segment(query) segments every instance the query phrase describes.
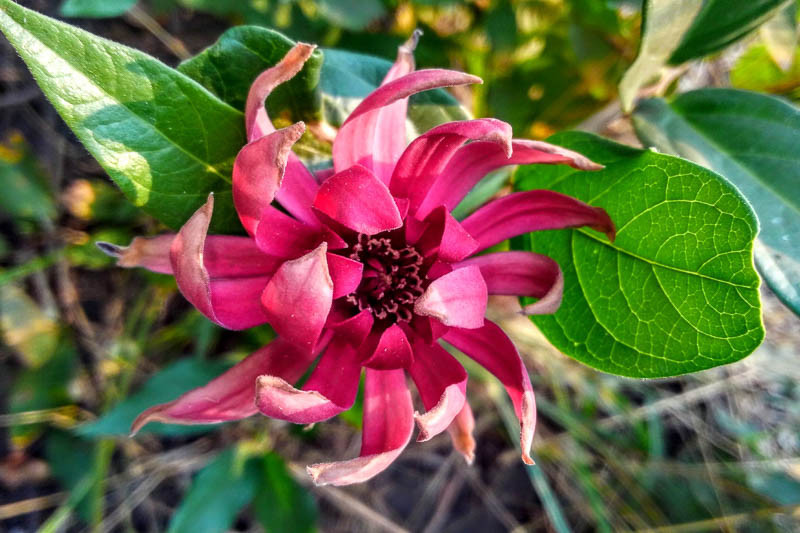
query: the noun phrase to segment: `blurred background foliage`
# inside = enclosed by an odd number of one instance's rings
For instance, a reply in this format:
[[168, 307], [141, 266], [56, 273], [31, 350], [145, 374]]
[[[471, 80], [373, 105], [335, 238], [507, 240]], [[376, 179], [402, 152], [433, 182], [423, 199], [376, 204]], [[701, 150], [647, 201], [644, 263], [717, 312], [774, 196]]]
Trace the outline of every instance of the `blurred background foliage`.
[[[7, 42], [0, 43], [0, 363], [0, 530], [7, 531], [330, 531], [796, 531], [800, 524], [800, 321], [764, 288], [767, 340], [754, 356], [737, 364], [686, 377], [644, 382], [599, 373], [558, 354], [526, 320], [513, 318], [502, 298], [493, 302], [492, 313], [510, 329], [531, 371], [540, 415], [534, 447], [537, 466], [524, 468], [514, 447], [515, 420], [497, 382], [470, 362], [470, 398], [476, 412], [477, 460], [471, 468], [452, 452], [446, 436], [409, 448], [393, 468], [369, 483], [343, 489], [310, 487], [301, 465], [357, 453], [361, 403], [335, 421], [307, 429], [259, 417], [211, 428], [151, 424], [134, 440], [126, 437], [131, 420], [144, 408], [202, 384], [273, 337], [268, 327], [232, 334], [209, 323], [180, 297], [171, 277], [115, 268], [93, 245], [98, 240], [125, 243], [135, 234], [154, 234], [164, 228], [125, 201], [48, 105]], [[47, 14], [66, 17], [93, 32], [141, 49], [175, 65], [213, 43], [226, 27], [244, 23], [271, 27], [294, 39], [390, 58], [415, 27], [426, 32], [416, 52], [419, 67], [447, 66], [482, 76], [485, 84], [455, 95], [474, 116], [494, 116], [510, 122], [519, 137], [543, 138], [563, 129], [581, 127], [636, 145], [629, 119], [619, 114], [617, 84], [638, 53], [642, 2], [619, 0], [298, 0], [67, 0], [63, 2], [39, 0], [21, 3]], [[661, 95], [698, 87], [737, 87], [800, 99], [800, 68], [796, 40], [776, 44], [775, 30], [761, 28], [730, 48], [682, 68], [682, 76], [661, 87]]]

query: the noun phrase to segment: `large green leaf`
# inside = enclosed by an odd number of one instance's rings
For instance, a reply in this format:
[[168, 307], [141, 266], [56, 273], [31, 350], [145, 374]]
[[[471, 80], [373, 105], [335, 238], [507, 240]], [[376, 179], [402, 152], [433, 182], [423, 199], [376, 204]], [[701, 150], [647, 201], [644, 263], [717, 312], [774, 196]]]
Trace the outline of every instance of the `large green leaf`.
[[[162, 370], [149, 379], [139, 390], [127, 397], [97, 420], [79, 427], [76, 433], [85, 436], [127, 435], [134, 420], [142, 411], [157, 404], [167, 402], [192, 389], [204, 385], [221, 374], [231, 366], [225, 361], [209, 361], [197, 358], [181, 360]], [[185, 426], [153, 422], [143, 428], [140, 433], [154, 433], [164, 435], [181, 435], [202, 433], [215, 426], [195, 425]]]
[[234, 448], [229, 448], [221, 453], [197, 475], [180, 505], [172, 516], [167, 533], [218, 533], [229, 529], [242, 508], [249, 504], [255, 494], [259, 474], [255, 461], [239, 455]]
[[620, 99], [624, 111], [630, 111], [640, 89], [659, 76], [663, 68], [702, 6], [702, 0], [647, 0], [644, 4], [644, 12], [640, 47], [636, 60], [625, 73], [619, 85]]
[[703, 7], [671, 56], [670, 63], [679, 64], [688, 60], [705, 56], [720, 50], [754, 30], [774, 15], [779, 8], [796, 0], [706, 0]]
[[132, 202], [171, 227], [178, 227], [203, 203], [210, 192], [216, 193], [214, 231], [233, 231], [240, 227], [233, 207], [230, 180], [233, 159], [245, 141], [242, 114], [217, 98], [194, 81], [146, 54], [101, 38], [19, 6], [8, 0], [0, 0], [0, 28], [27, 64], [42, 89], [64, 120]]
[[517, 174], [517, 188], [525, 190], [545, 188], [565, 193], [606, 209], [617, 226], [617, 239], [612, 243], [597, 232], [585, 228], [532, 233], [514, 244], [553, 257], [563, 269], [565, 284], [563, 301], [557, 313], [532, 318], [546, 336], [559, 350], [597, 369], [625, 376], [651, 378], [683, 374], [737, 361], [752, 352], [763, 340], [758, 277], [752, 265], [752, 245], [758, 226], [754, 215], [737, 190], [716, 174], [691, 162], [658, 153], [629, 148], [586, 133], [570, 132], [554, 136], [550, 141], [579, 152], [606, 166], [603, 171], [587, 172], [561, 167], [522, 167]]
[[253, 504], [253, 512], [265, 530], [271, 533], [310, 533], [317, 530], [315, 526], [317, 514], [316, 504], [310, 493], [298, 484], [291, 476], [283, 459], [273, 451], [261, 457], [253, 460], [260, 472], [259, 485]]
[[634, 115], [636, 130], [642, 140], [660, 150], [685, 157], [716, 171], [732, 182], [752, 204], [759, 218], [761, 230], [756, 248], [756, 263], [769, 285], [795, 312], [800, 313], [800, 149], [800, 110], [779, 98], [740, 90], [722, 89], [705, 89], [681, 95], [670, 104], [660, 99], [642, 101]]
[[[231, 106], [243, 111], [250, 85], [261, 72], [279, 62], [294, 44], [292, 40], [273, 30], [255, 26], [238, 26], [225, 31], [214, 44], [196, 56], [182, 63], [178, 70], [198, 82]], [[268, 109], [273, 116], [285, 110], [290, 111], [294, 120], [311, 120], [319, 117], [320, 108], [319, 95], [314, 91], [318, 84], [323, 57], [321, 51], [317, 50], [306, 63], [302, 71], [290, 81], [278, 87], [268, 99]]]

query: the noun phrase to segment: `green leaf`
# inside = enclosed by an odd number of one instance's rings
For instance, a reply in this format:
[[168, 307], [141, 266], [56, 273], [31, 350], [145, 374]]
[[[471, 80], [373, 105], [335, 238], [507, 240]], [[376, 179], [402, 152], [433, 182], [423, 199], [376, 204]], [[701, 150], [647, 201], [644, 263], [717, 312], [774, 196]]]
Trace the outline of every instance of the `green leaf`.
[[533, 166], [519, 168], [516, 188], [523, 190], [545, 188], [561, 192], [606, 209], [617, 226], [617, 238], [612, 244], [598, 232], [584, 228], [532, 233], [515, 242], [515, 246], [548, 255], [558, 262], [564, 273], [564, 298], [558, 312], [531, 318], [557, 349], [597, 369], [624, 376], [650, 378], [678, 375], [737, 361], [752, 352], [763, 340], [758, 277], [752, 266], [752, 242], [757, 232], [756, 218], [737, 190], [716, 174], [691, 162], [658, 153], [630, 148], [586, 133], [570, 132], [554, 136], [550, 141], [576, 151], [607, 167], [602, 171], [586, 172], [565, 167]]
[[121, 15], [128, 11], [136, 2], [136, 0], [65, 0], [61, 5], [59, 11], [62, 16], [69, 17], [104, 18], [116, 17]]
[[[157, 404], [170, 401], [194, 388], [204, 385], [221, 374], [231, 366], [225, 361], [210, 361], [193, 358], [181, 360], [160, 371], [152, 377], [135, 393], [127, 397], [96, 421], [84, 425], [76, 430], [77, 434], [85, 436], [116, 435], [129, 435], [132, 421], [144, 410]], [[153, 433], [161, 435], [189, 435], [205, 432], [216, 427], [207, 425], [185, 426], [153, 422], [144, 427], [140, 433]]]
[[279, 455], [271, 452], [258, 459], [253, 459], [257, 464], [260, 471], [259, 486], [253, 504], [253, 510], [257, 519], [266, 531], [273, 533], [310, 533], [316, 531], [317, 510], [315, 500], [308, 491], [296, 483], [289, 473], [285, 463]]
[[[243, 111], [250, 86], [257, 76], [266, 69], [278, 63], [295, 43], [287, 37], [276, 31], [256, 26], [238, 26], [225, 31], [215, 43], [196, 56], [184, 62], [178, 67], [179, 71], [198, 82], [229, 105]], [[287, 109], [294, 120], [311, 120], [319, 118], [320, 108], [319, 96], [314, 90], [318, 84], [323, 57], [322, 52], [317, 49], [306, 63], [300, 73], [288, 82], [278, 87], [268, 99], [268, 110], [274, 118]]]
[[671, 64], [679, 64], [691, 59], [703, 57], [724, 48], [757, 28], [775, 14], [778, 9], [794, 0], [707, 0], [690, 27], [669, 59]]
[[254, 462], [238, 456], [234, 448], [230, 448], [222, 452], [197, 475], [169, 524], [168, 533], [217, 533], [228, 530], [243, 507], [250, 503], [256, 491], [258, 480], [258, 472]]
[[217, 98], [192, 80], [144, 53], [109, 41], [19, 6], [8, 0], [0, 0], [0, 28], [26, 63], [40, 86], [64, 120], [132, 202], [169, 226], [177, 228], [214, 192], [216, 196], [213, 232], [233, 232], [240, 228], [233, 206], [230, 179], [233, 161], [245, 140], [242, 114]]
[[636, 59], [624, 75], [619, 85], [620, 97], [623, 110], [630, 111], [640, 89], [657, 78], [673, 52], [676, 48], [679, 41], [689, 27], [702, 6], [702, 0], [647, 0], [645, 4], [640, 48]]
[[767, 282], [780, 298], [796, 312], [800, 314], [800, 193], [800, 110], [778, 98], [745, 91], [725, 89], [706, 89], [682, 94], [670, 104], [660, 99], [642, 101], [634, 115], [634, 124], [642, 141], [661, 150], [688, 158], [717, 172], [734, 184], [751, 203], [760, 221], [761, 231], [756, 248], [756, 264]]

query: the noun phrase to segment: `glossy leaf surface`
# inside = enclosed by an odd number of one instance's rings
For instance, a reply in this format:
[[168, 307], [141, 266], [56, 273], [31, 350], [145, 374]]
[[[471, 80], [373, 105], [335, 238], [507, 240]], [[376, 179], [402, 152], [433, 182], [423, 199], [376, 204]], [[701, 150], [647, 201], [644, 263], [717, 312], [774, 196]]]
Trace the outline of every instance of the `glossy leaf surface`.
[[8, 0], [0, 0], [0, 28], [26, 63], [44, 92], [64, 120], [131, 201], [169, 226], [177, 228], [204, 202], [210, 192], [216, 193], [214, 230], [232, 232], [240, 228], [232, 203], [230, 177], [234, 157], [245, 141], [242, 114], [217, 98], [194, 81], [144, 53], [104, 39], [22, 7]]
[[671, 103], [658, 99], [642, 101], [634, 116], [637, 132], [644, 142], [664, 151], [685, 157], [716, 171], [732, 182], [751, 203], [759, 218], [761, 229], [756, 249], [756, 263], [769, 285], [796, 313], [800, 313], [800, 150], [800, 110], [779, 98], [740, 90], [706, 89], [683, 94]]
[[716, 174], [695, 164], [670, 156], [630, 148], [584, 133], [570, 132], [553, 136], [550, 141], [579, 152], [606, 166], [602, 171], [586, 172], [564, 167], [522, 167], [517, 175], [517, 188], [524, 190], [546, 188], [568, 194], [607, 210], [617, 227], [617, 239], [612, 243], [595, 231], [584, 229], [538, 232], [523, 238], [520, 247], [548, 255], [557, 261], [565, 273], [564, 299], [557, 313], [532, 318], [549, 340], [563, 352], [597, 369], [620, 375], [644, 378], [664, 377], [692, 372], [740, 360], [754, 350], [763, 339], [759, 294], [759, 279], [752, 265], [752, 247], [757, 228], [756, 218], [737, 190]]

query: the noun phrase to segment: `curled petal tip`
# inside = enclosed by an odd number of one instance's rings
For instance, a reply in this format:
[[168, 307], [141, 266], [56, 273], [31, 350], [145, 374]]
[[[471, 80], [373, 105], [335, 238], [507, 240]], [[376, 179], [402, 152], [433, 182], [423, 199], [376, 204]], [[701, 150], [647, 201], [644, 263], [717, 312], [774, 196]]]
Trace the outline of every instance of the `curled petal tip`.
[[306, 470], [307, 474], [311, 477], [313, 483], [317, 486], [323, 486], [328, 483], [320, 482], [318, 480], [322, 470], [319, 464], [306, 465]]
[[111, 257], [119, 259], [124, 251], [124, 247], [107, 242], [103, 241], [97, 241], [95, 244], [102, 252]]
[[413, 416], [416, 423], [419, 429], [419, 432], [416, 441], [419, 442], [425, 442], [429, 440], [434, 436], [428, 431], [424, 422], [424, 414], [415, 411]]
[[616, 235], [616, 229], [613, 221], [606, 211], [602, 208], [597, 207], [595, 209], [601, 219], [600, 223], [592, 227], [598, 231], [605, 233], [608, 238], [611, 242], [614, 242]]
[[522, 461], [527, 465], [535, 465], [534, 461], [527, 453], [523, 452], [521, 458], [522, 456]]
[[413, 31], [411, 35], [408, 39], [401, 47], [402, 51], [409, 53], [413, 52], [416, 48], [418, 44], [420, 38], [423, 34], [423, 31], [418, 28]]

